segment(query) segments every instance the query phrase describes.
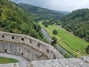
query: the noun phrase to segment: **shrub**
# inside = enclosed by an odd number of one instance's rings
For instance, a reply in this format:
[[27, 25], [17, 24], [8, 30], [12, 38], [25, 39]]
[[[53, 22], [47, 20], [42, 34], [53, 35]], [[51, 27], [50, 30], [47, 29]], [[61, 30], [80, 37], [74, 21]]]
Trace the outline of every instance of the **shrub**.
[[86, 49], [86, 53], [89, 54], [89, 44], [88, 47]]
[[52, 43], [52, 45], [56, 44], [57, 39], [55, 38], [57, 37], [52, 37], [51, 45]]
[[70, 58], [69, 54], [64, 54], [65, 59], [66, 58]]
[[57, 35], [58, 31], [57, 33], [57, 30], [53, 30], [53, 34], [56, 35]]

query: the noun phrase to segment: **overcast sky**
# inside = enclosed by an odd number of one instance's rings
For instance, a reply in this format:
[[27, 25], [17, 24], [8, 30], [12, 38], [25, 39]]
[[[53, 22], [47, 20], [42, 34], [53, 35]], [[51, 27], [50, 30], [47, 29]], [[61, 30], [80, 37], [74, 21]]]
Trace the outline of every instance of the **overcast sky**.
[[33, 5], [42, 7], [51, 9], [55, 10], [64, 11], [70, 11], [83, 8], [89, 8], [89, 0], [11, 0], [18, 3], [25, 3]]

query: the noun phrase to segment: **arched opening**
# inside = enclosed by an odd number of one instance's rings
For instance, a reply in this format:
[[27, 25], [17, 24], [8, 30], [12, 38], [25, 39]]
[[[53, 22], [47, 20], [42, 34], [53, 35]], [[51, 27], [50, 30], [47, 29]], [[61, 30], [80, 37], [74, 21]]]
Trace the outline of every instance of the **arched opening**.
[[12, 38], [13, 39], [14, 39], [13, 35]]
[[5, 52], [7, 52], [7, 49], [5, 49]]
[[20, 54], [23, 55], [23, 53]]
[[21, 38], [22, 41], [24, 41], [24, 38]]
[[56, 59], [55, 54], [53, 58]]
[[30, 38], [30, 43], [32, 43], [32, 40]]
[[37, 46], [40, 47], [40, 43], [39, 42]]
[[47, 53], [49, 53], [49, 50], [47, 48]]
[[2, 39], [3, 38], [6, 36], [2, 35]]

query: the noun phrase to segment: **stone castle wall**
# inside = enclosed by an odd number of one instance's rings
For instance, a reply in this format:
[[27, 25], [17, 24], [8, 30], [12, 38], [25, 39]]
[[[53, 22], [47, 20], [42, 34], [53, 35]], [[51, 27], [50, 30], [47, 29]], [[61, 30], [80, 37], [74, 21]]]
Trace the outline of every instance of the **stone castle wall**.
[[77, 58], [69, 58], [65, 59], [65, 58], [58, 59], [44, 60], [38, 60], [40, 61], [36, 60], [28, 63], [29, 62], [25, 62], [16, 63], [6, 64], [0, 64], [0, 67], [89, 67], [89, 57], [83, 57], [79, 59]]
[[5, 32], [0, 32], [0, 52], [8, 53], [16, 55], [19, 55], [23, 57], [29, 61], [31, 62], [29, 62], [23, 63], [25, 62], [18, 63], [4, 64], [0, 64], [0, 67], [89, 67], [89, 57], [84, 57], [77, 59], [79, 58], [67, 58], [69, 59], [63, 58], [63, 57], [57, 50], [50, 45], [36, 39], [29, 36], [18, 34], [9, 33]]
[[4, 52], [16, 55], [20, 55], [24, 57], [25, 58], [30, 61], [37, 60], [41, 60], [52, 59], [56, 59], [63, 58], [63, 56], [57, 51], [56, 50], [55, 48], [54, 48], [50, 45], [36, 39], [32, 37], [25, 35], [20, 34], [16, 34], [4, 32], [0, 32], [0, 52]]
[[64, 59], [66, 58], [52, 60], [44, 60], [36, 61], [32, 61], [30, 67], [89, 67], [89, 57], [83, 57], [81, 58], [68, 58]]

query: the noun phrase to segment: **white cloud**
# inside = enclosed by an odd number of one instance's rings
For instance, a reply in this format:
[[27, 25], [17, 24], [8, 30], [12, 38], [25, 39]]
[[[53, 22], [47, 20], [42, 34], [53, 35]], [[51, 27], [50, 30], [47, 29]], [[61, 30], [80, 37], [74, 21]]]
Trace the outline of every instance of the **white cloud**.
[[26, 3], [33, 4], [34, 5], [43, 7], [56, 10], [65, 11], [70, 11], [83, 8], [89, 8], [89, 0], [14, 0], [14, 1]]
[[83, 8], [89, 8], [89, 0], [49, 0], [48, 3], [48, 7], [54, 9], [64, 11], [70, 11]]

